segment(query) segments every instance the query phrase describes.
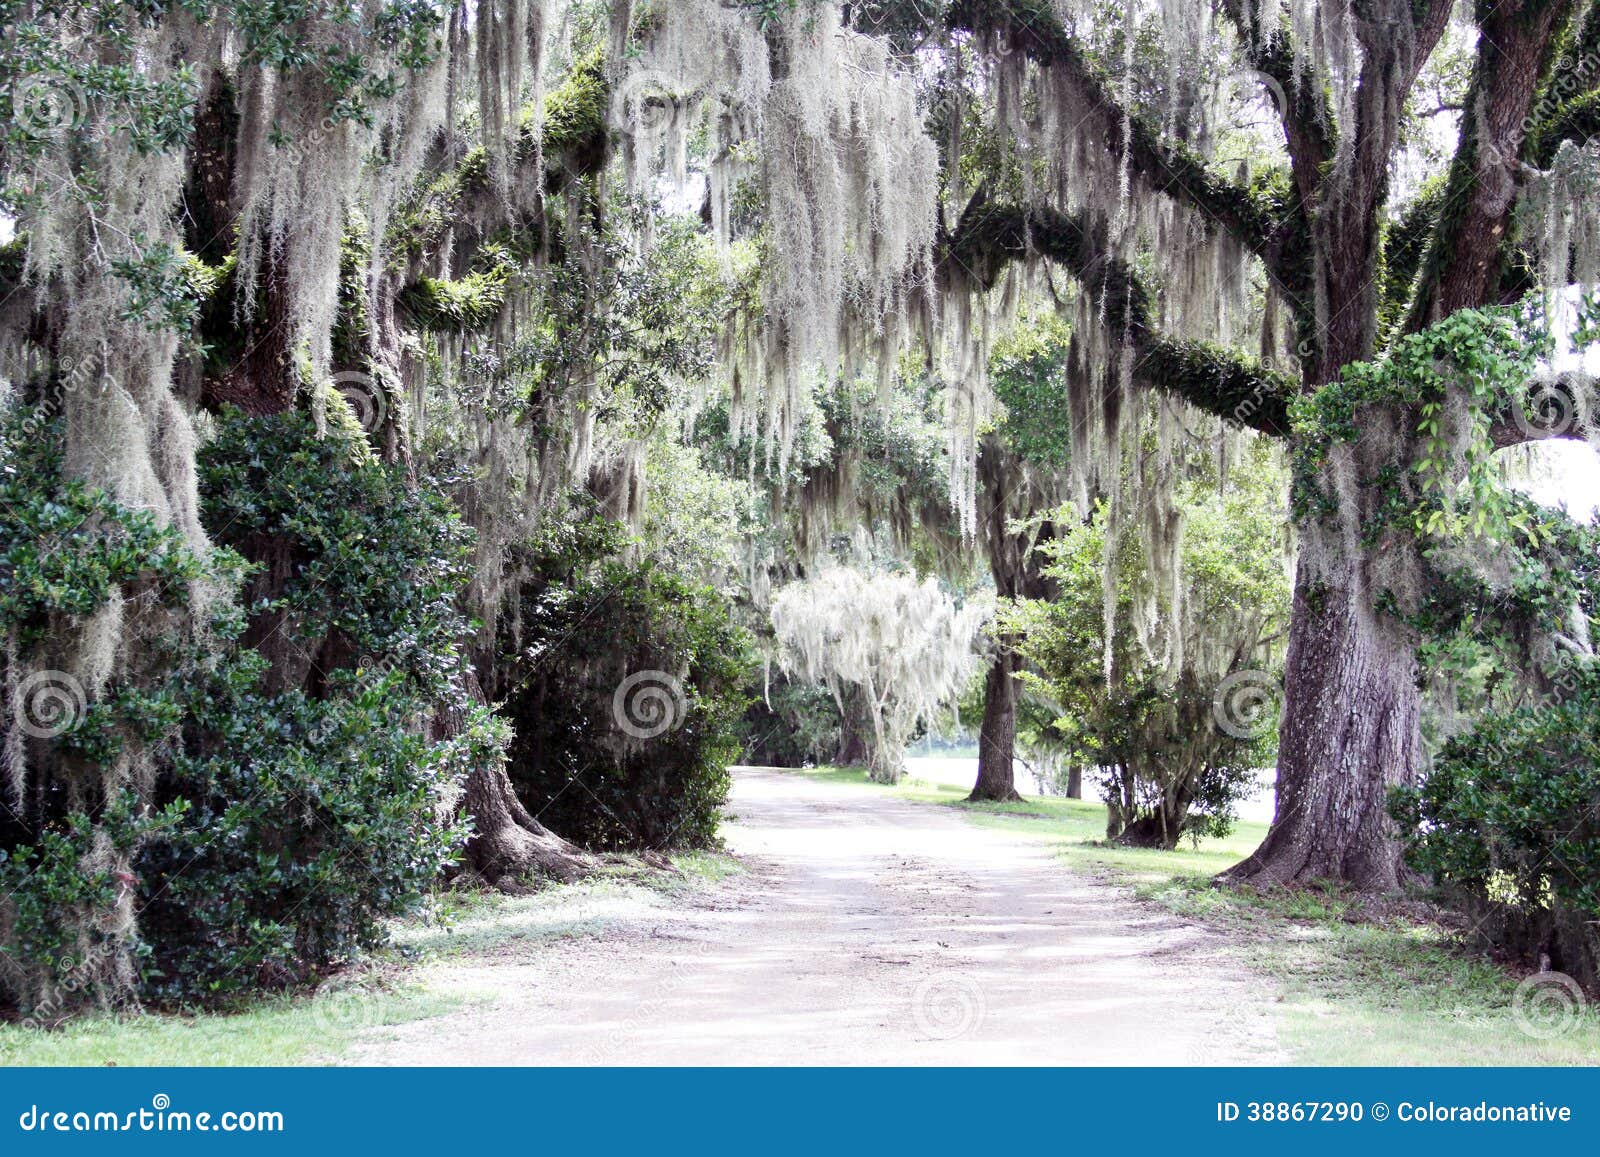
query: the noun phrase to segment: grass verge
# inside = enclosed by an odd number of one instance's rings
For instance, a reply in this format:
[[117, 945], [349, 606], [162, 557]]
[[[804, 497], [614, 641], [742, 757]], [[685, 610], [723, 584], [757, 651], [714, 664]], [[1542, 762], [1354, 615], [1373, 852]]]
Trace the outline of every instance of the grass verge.
[[432, 913], [394, 922], [391, 945], [324, 982], [314, 993], [268, 997], [238, 1011], [85, 1016], [49, 1030], [0, 1023], [0, 1065], [15, 1066], [285, 1066], [336, 1062], [355, 1041], [382, 1033], [383, 1027], [441, 1016], [472, 1000], [431, 988], [426, 965], [466, 953], [491, 955], [545, 942], [601, 935], [622, 912], [657, 903], [737, 871], [736, 862], [726, 855], [699, 851], [673, 857], [671, 872], [623, 858], [612, 858], [596, 877], [577, 884], [553, 886], [522, 897], [480, 892], [445, 892], [436, 897]]

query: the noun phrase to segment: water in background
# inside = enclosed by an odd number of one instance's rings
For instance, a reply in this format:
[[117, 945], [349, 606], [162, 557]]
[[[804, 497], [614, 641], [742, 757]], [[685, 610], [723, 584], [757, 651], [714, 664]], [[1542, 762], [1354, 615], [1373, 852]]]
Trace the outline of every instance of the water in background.
[[[958, 786], [970, 790], [977, 780], [977, 756], [952, 755], [909, 755], [906, 762], [909, 777], [937, 784]], [[1261, 771], [1256, 789], [1237, 806], [1238, 819], [1248, 822], [1271, 823], [1274, 811], [1275, 769], [1268, 768]], [[1039, 786], [1032, 773], [1019, 759], [1014, 765], [1017, 790], [1025, 795], [1040, 795]], [[1094, 799], [1093, 783], [1085, 782], [1085, 798]]]

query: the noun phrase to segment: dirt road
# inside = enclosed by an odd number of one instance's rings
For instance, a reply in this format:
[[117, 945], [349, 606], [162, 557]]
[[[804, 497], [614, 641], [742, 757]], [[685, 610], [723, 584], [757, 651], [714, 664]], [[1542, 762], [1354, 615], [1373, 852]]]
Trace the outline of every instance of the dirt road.
[[908, 803], [863, 790], [765, 770], [737, 770], [726, 840], [748, 869], [685, 902], [620, 906], [596, 936], [510, 946], [429, 966], [428, 986], [475, 996], [472, 1005], [442, 1017], [376, 1030], [349, 1059], [372, 1064], [1281, 1064], [1272, 1028], [1272, 986], [1233, 963], [1215, 934], [1130, 901], [1124, 892], [1067, 871], [1040, 842], [975, 825], [953, 809]]

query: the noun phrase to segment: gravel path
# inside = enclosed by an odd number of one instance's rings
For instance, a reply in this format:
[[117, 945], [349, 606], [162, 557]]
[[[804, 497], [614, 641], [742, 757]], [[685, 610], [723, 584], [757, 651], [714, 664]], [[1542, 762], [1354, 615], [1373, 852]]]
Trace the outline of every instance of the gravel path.
[[1066, 870], [1041, 841], [973, 824], [956, 811], [766, 770], [737, 768], [726, 841], [748, 869], [683, 901], [639, 902], [608, 911], [597, 936], [517, 943], [427, 966], [423, 980], [434, 989], [473, 995], [473, 1004], [445, 1016], [374, 1031], [350, 1059], [366, 1064], [1282, 1064], [1273, 1029], [1274, 988], [1231, 960], [1219, 935], [1129, 900], [1124, 891]]

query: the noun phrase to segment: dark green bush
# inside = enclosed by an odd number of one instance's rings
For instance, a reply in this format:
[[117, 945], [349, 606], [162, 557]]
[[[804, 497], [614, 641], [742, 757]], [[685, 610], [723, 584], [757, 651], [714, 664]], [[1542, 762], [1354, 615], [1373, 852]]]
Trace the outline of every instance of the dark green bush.
[[1527, 910], [1544, 909], [1556, 900], [1587, 914], [1589, 920], [1600, 918], [1600, 666], [1591, 661], [1573, 664], [1562, 673], [1556, 695], [1534, 706], [1482, 716], [1473, 731], [1446, 744], [1422, 787], [1397, 792], [1390, 808], [1406, 835], [1409, 863], [1439, 881], [1483, 898], [1501, 900]]
[[[171, 817], [159, 837], [146, 842], [138, 873], [147, 897], [142, 922], [151, 951], [150, 989], [167, 999], [214, 998], [239, 990], [295, 983], [381, 940], [383, 919], [413, 906], [453, 858], [466, 834], [453, 817], [457, 789], [473, 766], [506, 741], [503, 726], [465, 702], [462, 645], [469, 627], [455, 608], [468, 574], [469, 534], [445, 498], [427, 486], [411, 486], [400, 469], [354, 459], [339, 438], [319, 438], [304, 414], [250, 420], [230, 413], [201, 457], [202, 510], [213, 535], [254, 562], [245, 645], [213, 678], [197, 683], [186, 703], [185, 742], [160, 782], [156, 803]], [[442, 712], [464, 713], [469, 724], [447, 741], [430, 737]]]
[[560, 528], [528, 549], [525, 565], [530, 578], [521, 592], [520, 638], [509, 632], [504, 650], [512, 684], [505, 708], [515, 730], [509, 772], [528, 809], [556, 833], [593, 848], [657, 849], [710, 844], [729, 785], [726, 767], [738, 754], [737, 722], [747, 702], [742, 690], [750, 669], [747, 638], [731, 623], [727, 601], [710, 587], [696, 586], [645, 559], [632, 561], [615, 553], [624, 546], [619, 527], [594, 521]]
[[294, 983], [383, 940], [383, 919], [414, 905], [453, 859], [466, 833], [452, 821], [450, 803], [484, 744], [498, 743], [497, 726], [483, 713], [472, 728], [447, 742], [431, 742], [418, 726], [419, 701], [399, 675], [337, 674], [322, 700], [296, 692], [262, 694], [260, 657], [244, 656], [228, 675], [191, 703], [191, 723], [201, 751], [180, 755], [163, 784], [161, 801], [172, 815], [167, 828], [146, 844], [137, 869], [146, 897], [141, 925], [152, 950], [149, 990], [167, 1000], [206, 998]]
[[760, 766], [795, 767], [826, 763], [839, 757], [841, 736], [841, 716], [837, 705], [827, 688], [792, 681], [773, 671], [768, 680], [755, 688], [755, 693], [740, 722], [739, 736], [744, 762]]
[[[132, 915], [135, 881], [129, 857], [163, 819], [139, 795], [180, 733], [186, 689], [219, 659], [211, 636], [193, 631], [191, 599], [200, 585], [225, 592], [237, 582], [238, 558], [225, 551], [201, 553], [149, 511], [122, 506], [110, 494], [63, 476], [59, 406], [49, 403], [0, 409], [0, 696], [7, 704], [0, 730], [0, 781], [6, 794], [0, 812], [0, 996], [30, 1015], [53, 1018], [85, 1002], [115, 1003], [129, 996], [146, 949]], [[97, 637], [88, 625], [115, 603], [114, 633]], [[113, 664], [106, 652], [121, 641]]]
[[[464, 695], [467, 625], [456, 606], [469, 574], [470, 536], [445, 497], [357, 453], [340, 437], [319, 438], [305, 414], [251, 420], [230, 412], [199, 461], [204, 521], [219, 549], [202, 557], [147, 513], [121, 509], [104, 494], [61, 479], [53, 428], [35, 421], [37, 437], [15, 437], [27, 419], [10, 414], [0, 476], [0, 664], [0, 675], [59, 662], [51, 640], [118, 597], [139, 608], [140, 639], [103, 687], [88, 687], [59, 735], [35, 728], [5, 743], [0, 760], [28, 769], [29, 791], [0, 814], [0, 943], [5, 949], [3, 987], [33, 1015], [51, 1015], [127, 988], [165, 1002], [204, 1000], [301, 981], [381, 939], [383, 920], [412, 906], [453, 858], [465, 834], [455, 815], [459, 784], [477, 763], [500, 758], [507, 729]], [[214, 590], [207, 631], [185, 630], [197, 582]], [[243, 607], [227, 597], [243, 585]]]
[[233, 412], [224, 417], [221, 434], [199, 456], [203, 520], [216, 541], [234, 548], [258, 568], [246, 587], [251, 622], [244, 639], [272, 659], [274, 686], [302, 687], [317, 697], [326, 672], [365, 665], [406, 676], [407, 687], [428, 700], [447, 697], [466, 669], [461, 645], [467, 634], [458, 599], [469, 580], [472, 535], [449, 500], [434, 486], [410, 483], [403, 468], [352, 459], [350, 444], [337, 436], [318, 438], [308, 414], [251, 419]]

